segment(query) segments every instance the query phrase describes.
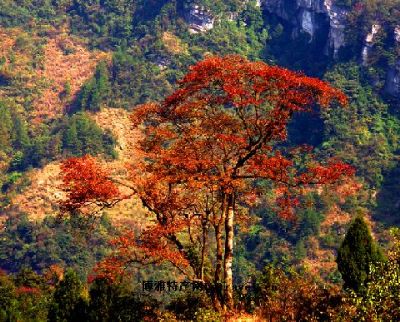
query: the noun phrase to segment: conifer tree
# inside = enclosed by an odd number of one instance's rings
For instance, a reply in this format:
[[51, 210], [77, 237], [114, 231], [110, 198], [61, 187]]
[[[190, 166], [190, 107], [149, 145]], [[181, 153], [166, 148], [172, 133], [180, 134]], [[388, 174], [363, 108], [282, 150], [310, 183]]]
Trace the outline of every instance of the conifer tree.
[[74, 122], [73, 118], [69, 123], [67, 128], [64, 133], [64, 148], [69, 150], [73, 153], [80, 154], [81, 149], [81, 145], [78, 138], [76, 121]]
[[5, 105], [0, 102], [0, 149], [2, 150], [6, 149], [10, 146], [11, 142], [11, 138], [12, 122], [11, 115], [9, 110]]
[[64, 278], [56, 288], [49, 311], [48, 317], [48, 321], [58, 321], [62, 322], [73, 321], [85, 321], [85, 303], [82, 297], [83, 286], [76, 273], [72, 270], [68, 270], [65, 275]]
[[111, 90], [111, 85], [109, 79], [107, 66], [105, 62], [101, 62], [97, 67], [94, 77], [91, 80], [84, 84], [79, 94], [77, 99], [76, 106], [77, 110], [87, 110], [95, 112], [99, 111], [103, 102], [108, 96]]
[[63, 134], [63, 147], [70, 155], [81, 156], [87, 154], [96, 155], [105, 152], [112, 154], [114, 143], [112, 136], [103, 133], [96, 123], [84, 112], [79, 112], [69, 119]]
[[369, 229], [366, 223], [362, 217], [358, 216], [351, 225], [338, 251], [337, 261], [338, 267], [344, 281], [344, 286], [353, 290], [358, 293], [362, 293], [370, 271], [370, 265], [383, 260], [383, 256], [375, 242], [374, 242]]
[[14, 148], [22, 150], [29, 148], [30, 144], [30, 139], [29, 137], [27, 125], [25, 121], [19, 115], [15, 115], [14, 118]]

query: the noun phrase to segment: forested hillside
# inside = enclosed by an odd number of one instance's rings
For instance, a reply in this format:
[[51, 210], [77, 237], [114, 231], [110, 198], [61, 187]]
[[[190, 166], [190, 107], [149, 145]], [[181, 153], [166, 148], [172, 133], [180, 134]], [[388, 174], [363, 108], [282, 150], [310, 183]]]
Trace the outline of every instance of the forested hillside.
[[399, 253], [400, 197], [400, 2], [395, 0], [227, 0], [223, 1], [195, 0], [2, 0], [0, 10], [0, 321], [219, 321], [242, 318], [281, 321], [337, 320], [342, 321], [389, 321], [400, 319]]

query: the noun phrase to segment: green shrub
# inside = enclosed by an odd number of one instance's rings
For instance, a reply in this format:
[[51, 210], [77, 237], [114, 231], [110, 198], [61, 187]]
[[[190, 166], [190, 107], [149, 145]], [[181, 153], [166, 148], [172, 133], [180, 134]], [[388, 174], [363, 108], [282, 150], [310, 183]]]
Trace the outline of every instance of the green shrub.
[[223, 321], [223, 320], [220, 313], [213, 310], [214, 309], [206, 308], [201, 308], [197, 310], [194, 315], [194, 321], [197, 322], [219, 322]]

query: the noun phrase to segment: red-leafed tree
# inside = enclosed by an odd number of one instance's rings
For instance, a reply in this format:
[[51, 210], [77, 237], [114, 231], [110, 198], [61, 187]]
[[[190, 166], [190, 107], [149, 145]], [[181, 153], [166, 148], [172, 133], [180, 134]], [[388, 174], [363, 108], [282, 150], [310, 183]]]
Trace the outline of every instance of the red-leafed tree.
[[[232, 269], [235, 214], [238, 208], [244, 206], [259, 193], [253, 182], [263, 180], [268, 181], [277, 191], [277, 205], [280, 215], [293, 219], [295, 209], [299, 204], [297, 197], [300, 188], [337, 182], [341, 177], [353, 175], [353, 168], [339, 161], [327, 160], [323, 165], [316, 161], [309, 148], [303, 147], [287, 149], [284, 144], [287, 138], [287, 126], [294, 113], [313, 111], [317, 105], [324, 107], [334, 102], [343, 105], [347, 103], [344, 94], [320, 80], [261, 62], [251, 62], [239, 56], [209, 57], [196, 64], [179, 83], [179, 89], [160, 103], [149, 103], [136, 108], [132, 116], [133, 125], [141, 127], [144, 137], [138, 146], [145, 157], [132, 168], [132, 189], [141, 199], [144, 205], [155, 214], [158, 223], [142, 237], [156, 250], [163, 248], [176, 253], [185, 265], [191, 266], [196, 278], [207, 281], [211, 278], [215, 286], [215, 304], [221, 303], [228, 308], [233, 308], [233, 286]], [[204, 275], [204, 265], [210, 251], [208, 235], [210, 228], [214, 231], [216, 250], [212, 257], [215, 267], [212, 277]], [[152, 252], [142, 243], [138, 243], [146, 253], [156, 257], [162, 255], [158, 251]], [[199, 255], [195, 260], [191, 251], [193, 245], [198, 245]]]
[[62, 188], [66, 194], [66, 199], [61, 202], [60, 206], [62, 213], [69, 213], [79, 211], [92, 215], [96, 214], [103, 209], [112, 207], [117, 202], [121, 200], [122, 196], [114, 182], [109, 178], [109, 174], [97, 163], [95, 158], [88, 155], [78, 158], [71, 158], [62, 162], [61, 167], [61, 172], [63, 173]]

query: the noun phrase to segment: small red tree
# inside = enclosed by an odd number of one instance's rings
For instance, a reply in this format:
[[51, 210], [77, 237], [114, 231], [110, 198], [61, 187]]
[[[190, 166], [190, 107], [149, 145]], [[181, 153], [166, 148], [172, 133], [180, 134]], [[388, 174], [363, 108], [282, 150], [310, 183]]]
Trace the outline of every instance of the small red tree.
[[[325, 82], [261, 62], [251, 62], [239, 56], [209, 57], [196, 64], [179, 83], [179, 89], [161, 103], [149, 103], [136, 108], [132, 116], [133, 125], [142, 127], [144, 137], [139, 146], [145, 157], [132, 168], [132, 187], [145, 206], [155, 214], [158, 223], [144, 237], [157, 251], [161, 243], [170, 250], [175, 249], [184, 263], [192, 266], [196, 277], [205, 281], [204, 266], [207, 251], [207, 238], [209, 229], [214, 228], [216, 250], [213, 280], [216, 287], [215, 303], [221, 302], [229, 308], [233, 307], [232, 267], [235, 212], [239, 206], [243, 206], [258, 193], [253, 181], [266, 180], [278, 190], [277, 201], [282, 216], [293, 217], [295, 208], [299, 203], [296, 195], [301, 187], [337, 182], [341, 177], [353, 174], [353, 168], [339, 161], [328, 160], [325, 164], [318, 164], [309, 148], [287, 149], [283, 143], [287, 138], [287, 126], [294, 113], [311, 112], [317, 104], [324, 107], [334, 101], [346, 105], [346, 98], [342, 92], [331, 87]], [[189, 247], [200, 244], [200, 261], [193, 258]], [[153, 256], [159, 256], [159, 252], [153, 252]], [[225, 284], [224, 291], [218, 286]]]
[[88, 214], [92, 215], [102, 210], [102, 209], [111, 207], [121, 199], [121, 195], [115, 183], [109, 178], [109, 174], [97, 163], [95, 158], [87, 155], [79, 158], [71, 158], [62, 162], [61, 169], [63, 176], [62, 188], [66, 194], [66, 199], [60, 204], [62, 212], [70, 213], [76, 211], [84, 211]]

